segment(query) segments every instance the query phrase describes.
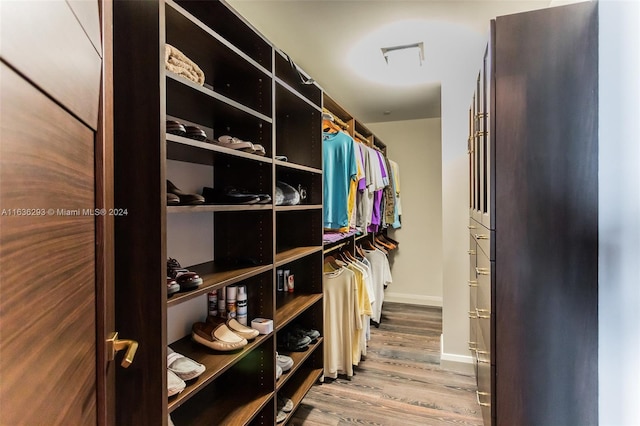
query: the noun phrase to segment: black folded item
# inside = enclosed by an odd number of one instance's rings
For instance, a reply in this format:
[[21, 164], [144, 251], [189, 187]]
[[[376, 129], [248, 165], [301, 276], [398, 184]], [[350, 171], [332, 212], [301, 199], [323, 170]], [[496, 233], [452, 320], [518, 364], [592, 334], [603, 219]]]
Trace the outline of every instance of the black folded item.
[[301, 199], [300, 194], [295, 188], [288, 184], [280, 181], [277, 181], [275, 200], [277, 205], [282, 205], [287, 206], [300, 204]]
[[202, 193], [205, 198], [205, 203], [220, 204], [266, 204], [271, 202], [271, 197], [269, 194], [255, 193], [248, 191], [242, 190], [232, 187], [227, 187], [223, 189], [204, 187]]
[[186, 133], [186, 137], [197, 140], [202, 141], [206, 140], [207, 136], [205, 132], [201, 129], [195, 126], [185, 126]]

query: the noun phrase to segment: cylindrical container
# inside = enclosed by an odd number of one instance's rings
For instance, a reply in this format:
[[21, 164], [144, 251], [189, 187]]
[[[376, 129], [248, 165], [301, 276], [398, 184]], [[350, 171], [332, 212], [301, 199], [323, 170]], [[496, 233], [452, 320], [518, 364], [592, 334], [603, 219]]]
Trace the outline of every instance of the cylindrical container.
[[289, 274], [287, 278], [287, 291], [290, 293], [294, 292], [294, 276], [293, 274]]
[[208, 315], [214, 316], [218, 316], [217, 297], [217, 293], [218, 292], [214, 291], [208, 293]]
[[227, 318], [235, 318], [236, 316], [237, 304], [236, 306], [237, 287], [233, 286], [227, 286], [226, 291]]
[[225, 293], [225, 289], [223, 288], [217, 290], [218, 302], [217, 304], [218, 314], [221, 318], [226, 318], [227, 316], [226, 310]]
[[285, 291], [284, 271], [280, 269], [281, 270], [277, 270], [277, 290], [278, 292], [282, 292]]
[[238, 288], [237, 301], [237, 305], [236, 318], [238, 322], [244, 325], [247, 325], [247, 301], [246, 286], [239, 286]]

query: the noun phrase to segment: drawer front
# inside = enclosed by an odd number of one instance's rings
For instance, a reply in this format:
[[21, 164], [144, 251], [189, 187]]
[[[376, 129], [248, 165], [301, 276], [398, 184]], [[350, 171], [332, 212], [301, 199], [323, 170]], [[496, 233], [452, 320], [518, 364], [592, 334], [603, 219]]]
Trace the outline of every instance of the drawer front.
[[479, 252], [477, 256], [477, 265], [475, 269], [477, 286], [476, 289], [476, 307], [486, 313], [491, 313], [491, 278], [493, 269], [492, 264], [484, 253]]
[[487, 363], [481, 362], [483, 358], [479, 358], [478, 367], [477, 366], [478, 376], [477, 374], [478, 381], [477, 400], [481, 408], [484, 425], [491, 425], [491, 404], [492, 400], [491, 385], [491, 365]]
[[491, 260], [495, 259], [494, 253], [492, 250], [492, 244], [495, 238], [495, 232], [474, 221], [469, 226], [470, 235], [474, 238], [475, 241], [478, 246], [478, 252], [483, 251]]

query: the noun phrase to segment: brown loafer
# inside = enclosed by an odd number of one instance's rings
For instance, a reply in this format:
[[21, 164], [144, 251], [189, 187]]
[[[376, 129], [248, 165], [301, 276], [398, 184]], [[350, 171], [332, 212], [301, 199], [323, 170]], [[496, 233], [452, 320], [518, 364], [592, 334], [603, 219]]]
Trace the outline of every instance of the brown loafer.
[[231, 351], [240, 349], [244, 347], [248, 344], [247, 340], [234, 333], [224, 324], [211, 324], [199, 322], [193, 324], [192, 329], [192, 339], [196, 342], [215, 350], [220, 351]]

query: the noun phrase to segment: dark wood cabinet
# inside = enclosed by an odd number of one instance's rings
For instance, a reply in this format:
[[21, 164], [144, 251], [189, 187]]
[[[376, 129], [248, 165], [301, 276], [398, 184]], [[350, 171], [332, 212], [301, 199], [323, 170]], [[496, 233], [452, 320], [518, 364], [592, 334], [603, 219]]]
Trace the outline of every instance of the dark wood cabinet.
[[492, 23], [490, 41], [481, 70], [470, 114], [469, 162], [470, 168], [470, 251], [471, 327], [470, 348], [476, 362], [478, 396], [486, 424], [509, 425], [598, 424], [598, 104], [598, 4], [590, 2], [500, 17]]
[[[118, 2], [114, 3], [116, 204], [128, 208], [128, 215], [116, 224], [116, 289], [119, 312], [116, 319], [125, 334], [140, 342], [136, 363], [118, 374], [118, 389], [127, 389], [119, 400], [119, 424], [164, 424], [169, 413], [176, 425], [217, 424], [275, 425], [278, 394], [292, 399], [296, 408], [308, 390], [323, 375], [322, 337], [305, 352], [291, 354], [295, 366], [276, 381], [277, 336], [293, 322], [323, 332], [322, 289], [322, 204], [321, 89], [316, 84], [304, 84], [291, 62], [223, 1], [163, 1]], [[190, 341], [191, 322], [206, 320], [208, 293], [231, 285], [246, 285], [249, 320], [258, 317], [274, 319], [274, 331], [256, 338], [240, 351], [221, 354]], [[204, 187], [223, 188], [231, 186], [272, 196], [269, 204], [166, 205], [166, 179], [186, 192], [201, 192]], [[166, 346], [205, 365], [207, 370], [176, 396], [166, 397]], [[226, 134], [265, 147], [264, 157], [165, 132], [167, 119], [202, 128], [210, 140]], [[167, 297], [165, 282], [167, 257], [175, 258], [185, 267], [198, 273], [204, 281], [197, 289]], [[165, 44], [173, 45], [199, 66], [206, 76], [202, 86], [164, 69]], [[278, 180], [305, 190], [306, 197], [300, 205], [282, 206], [275, 203]], [[276, 291], [276, 270], [288, 268], [295, 277], [294, 293]]]

